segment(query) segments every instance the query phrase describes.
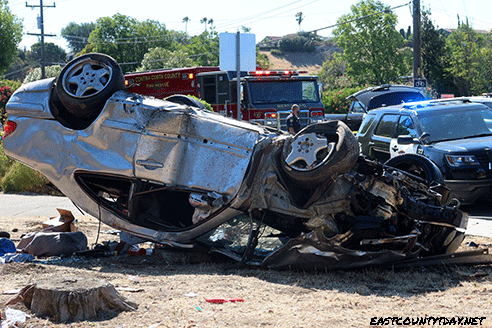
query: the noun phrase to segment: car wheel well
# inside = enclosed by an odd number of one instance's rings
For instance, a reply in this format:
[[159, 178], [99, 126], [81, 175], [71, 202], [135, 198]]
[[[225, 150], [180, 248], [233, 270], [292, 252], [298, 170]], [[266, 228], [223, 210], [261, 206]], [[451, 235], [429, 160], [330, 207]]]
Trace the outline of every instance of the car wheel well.
[[60, 100], [57, 93], [55, 84], [54, 83], [50, 94], [49, 105], [49, 109], [54, 118], [61, 124], [66, 127], [75, 130], [82, 130], [87, 128], [94, 120], [86, 120], [79, 118], [75, 117], [69, 113], [67, 109]]
[[[281, 155], [280, 163], [284, 174], [295, 186], [308, 189], [313, 189], [330, 179], [336, 175], [345, 173], [352, 169], [356, 162], [359, 155], [358, 143], [350, 129], [342, 121], [331, 121], [327, 122], [311, 125], [303, 129], [290, 139], [285, 142]], [[308, 156], [311, 152], [314, 155]], [[324, 139], [324, 146], [322, 142]]]
[[405, 153], [407, 154], [402, 154], [389, 159], [389, 160], [384, 163], [385, 166], [390, 167], [406, 172], [423, 179], [429, 184], [433, 182], [440, 184], [444, 184], [444, 179], [442, 173], [437, 165], [431, 160], [421, 155], [415, 154]]

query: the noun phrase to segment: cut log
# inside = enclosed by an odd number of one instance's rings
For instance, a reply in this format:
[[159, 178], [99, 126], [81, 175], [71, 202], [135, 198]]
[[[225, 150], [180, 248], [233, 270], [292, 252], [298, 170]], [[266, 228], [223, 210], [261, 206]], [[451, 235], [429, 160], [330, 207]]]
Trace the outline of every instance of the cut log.
[[33, 314], [39, 317], [49, 317], [56, 321], [63, 322], [80, 321], [92, 319], [100, 317], [103, 312], [115, 310], [120, 311], [134, 311], [139, 307], [136, 303], [126, 300], [115, 290], [114, 286], [104, 280], [87, 277], [58, 277], [51, 279], [43, 280], [25, 287], [20, 291], [18, 295], [7, 303], [7, 305], [13, 304], [21, 301], [31, 310]]

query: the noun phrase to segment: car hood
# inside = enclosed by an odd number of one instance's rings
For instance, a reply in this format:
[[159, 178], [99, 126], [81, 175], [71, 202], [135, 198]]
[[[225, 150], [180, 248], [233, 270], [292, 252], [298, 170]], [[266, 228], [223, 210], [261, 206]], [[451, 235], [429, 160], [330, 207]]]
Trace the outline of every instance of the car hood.
[[481, 137], [455, 140], [433, 143], [432, 147], [443, 152], [464, 152], [477, 150], [481, 150], [485, 148], [492, 148], [492, 135], [487, 137]]

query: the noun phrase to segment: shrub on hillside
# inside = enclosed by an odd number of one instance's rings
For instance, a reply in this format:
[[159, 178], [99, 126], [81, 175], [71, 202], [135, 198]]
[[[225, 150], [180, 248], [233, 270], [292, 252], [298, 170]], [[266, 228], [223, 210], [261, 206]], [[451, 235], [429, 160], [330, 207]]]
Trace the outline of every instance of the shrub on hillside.
[[214, 110], [212, 106], [207, 102], [204, 100], [192, 95], [189, 95], [189, 97], [193, 98], [201, 102], [206, 108], [207, 109], [213, 112]]
[[315, 48], [315, 42], [305, 37], [297, 36], [293, 38], [282, 38], [279, 44], [279, 49], [283, 52], [314, 52]]
[[3, 125], [5, 121], [6, 117], [5, 107], [12, 94], [13, 94], [16, 89], [20, 87], [22, 83], [19, 81], [5, 80], [1, 80], [0, 83], [0, 123]]
[[[41, 68], [37, 67], [30, 71], [24, 80], [23, 83], [33, 82], [34, 81], [41, 80], [42, 76]], [[49, 66], [45, 67], [45, 78], [57, 77], [63, 68], [59, 65], [51, 65], [53, 66]]]
[[282, 56], [283, 54], [281, 50], [276, 48], [275, 48], [270, 51], [272, 55], [277, 56]]
[[13, 165], [14, 161], [6, 156], [3, 150], [3, 144], [1, 138], [2, 136], [0, 132], [0, 179], [5, 175], [9, 168]]
[[256, 58], [256, 66], [262, 69], [263, 70], [267, 70], [270, 68], [271, 64], [268, 59], [268, 57], [263, 53], [259, 53], [261, 52], [257, 51]]
[[5, 105], [6, 105], [12, 94], [10, 87], [6, 86], [0, 86], [0, 123], [3, 125], [6, 119]]
[[29, 191], [34, 192], [38, 190], [43, 188], [49, 181], [41, 174], [18, 162], [14, 162], [9, 168], [3, 177], [0, 181], [0, 185], [1, 189], [5, 192], [14, 192]]
[[340, 89], [336, 89], [325, 92], [324, 91], [322, 101], [325, 108], [325, 112], [328, 114], [343, 114], [348, 112], [350, 105], [351, 101], [345, 99], [352, 94], [363, 89], [360, 86], [358, 87], [351, 87]]
[[49, 190], [46, 187], [48, 180], [41, 174], [26, 166], [7, 157], [3, 150], [3, 144], [1, 140], [1, 132], [0, 135], [0, 190], [7, 192], [40, 192], [45, 193]]

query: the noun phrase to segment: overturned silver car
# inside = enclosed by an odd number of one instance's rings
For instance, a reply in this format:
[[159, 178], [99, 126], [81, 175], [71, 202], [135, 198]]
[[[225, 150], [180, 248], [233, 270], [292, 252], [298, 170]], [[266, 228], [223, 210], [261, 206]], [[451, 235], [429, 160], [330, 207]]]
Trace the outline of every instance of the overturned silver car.
[[[332, 121], [308, 126], [294, 136], [281, 131], [227, 118], [206, 110], [200, 102], [182, 95], [163, 100], [125, 92], [121, 70], [111, 57], [100, 54], [88, 54], [75, 59], [64, 68], [58, 79], [51, 78], [27, 84], [18, 89], [7, 104], [8, 121], [5, 128], [4, 149], [6, 154], [42, 173], [81, 209], [114, 228], [157, 243], [180, 247], [192, 247], [198, 239], [240, 216], [246, 216], [255, 226], [266, 226], [278, 232], [274, 235], [283, 242], [264, 257], [261, 264], [274, 268], [295, 267], [350, 268], [399, 261], [405, 259], [454, 252], [462, 242], [468, 216], [456, 207], [444, 206], [449, 191], [442, 185], [367, 160], [359, 155], [358, 143], [350, 130], [342, 122]], [[250, 234], [247, 250], [252, 255], [259, 229], [254, 228]], [[423, 170], [432, 168], [432, 163], [419, 162]]]

